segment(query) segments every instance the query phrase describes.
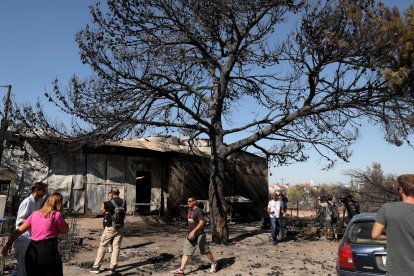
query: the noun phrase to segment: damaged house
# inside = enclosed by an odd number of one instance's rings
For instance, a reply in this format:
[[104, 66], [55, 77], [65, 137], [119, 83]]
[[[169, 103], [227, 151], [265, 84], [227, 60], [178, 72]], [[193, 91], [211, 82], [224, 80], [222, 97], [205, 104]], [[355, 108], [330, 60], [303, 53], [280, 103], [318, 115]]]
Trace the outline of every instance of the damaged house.
[[[1, 162], [3, 169], [7, 169], [8, 181], [4, 175], [2, 183], [8, 183], [7, 190], [9, 204], [14, 211], [21, 200], [29, 194], [32, 183], [39, 181], [47, 183], [50, 191], [57, 191], [63, 194], [65, 207], [73, 214], [86, 215], [95, 215], [100, 213], [100, 207], [111, 187], [116, 186], [121, 190], [121, 197], [127, 199], [127, 207], [130, 212], [138, 208], [145, 211], [170, 212], [179, 212], [181, 206], [185, 203], [188, 196], [193, 195], [202, 200], [208, 200], [209, 171], [209, 140], [197, 140], [191, 148], [188, 141], [172, 137], [152, 137], [121, 141], [109, 141], [101, 146], [93, 148], [84, 148], [81, 153], [49, 151], [46, 145], [31, 137], [25, 137], [15, 134], [7, 138]], [[268, 169], [266, 159], [244, 152], [239, 152], [230, 156], [227, 163], [225, 194], [231, 203], [238, 202], [237, 198], [245, 198], [254, 208], [249, 205], [249, 210], [255, 212], [258, 217], [263, 216], [268, 198]]]

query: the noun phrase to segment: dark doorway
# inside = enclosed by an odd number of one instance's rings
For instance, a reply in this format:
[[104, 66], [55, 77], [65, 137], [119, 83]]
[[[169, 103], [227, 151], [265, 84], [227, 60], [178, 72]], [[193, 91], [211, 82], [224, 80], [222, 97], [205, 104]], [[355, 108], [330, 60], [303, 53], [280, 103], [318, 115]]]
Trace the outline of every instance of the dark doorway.
[[147, 171], [137, 171], [136, 176], [136, 203], [148, 203], [148, 205], [146, 206], [137, 206], [140, 211], [149, 211], [150, 209], [151, 193], [151, 172]]
[[9, 196], [10, 182], [12, 181], [8, 180], [0, 180], [0, 194], [2, 195], [6, 195], [7, 197]]

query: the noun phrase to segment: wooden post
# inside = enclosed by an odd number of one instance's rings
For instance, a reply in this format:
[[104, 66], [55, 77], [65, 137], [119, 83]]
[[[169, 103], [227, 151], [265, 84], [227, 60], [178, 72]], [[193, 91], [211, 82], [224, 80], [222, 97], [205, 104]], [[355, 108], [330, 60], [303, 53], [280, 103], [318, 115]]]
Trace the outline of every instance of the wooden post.
[[297, 213], [297, 217], [299, 217], [299, 202], [297, 199], [297, 208], [296, 206]]

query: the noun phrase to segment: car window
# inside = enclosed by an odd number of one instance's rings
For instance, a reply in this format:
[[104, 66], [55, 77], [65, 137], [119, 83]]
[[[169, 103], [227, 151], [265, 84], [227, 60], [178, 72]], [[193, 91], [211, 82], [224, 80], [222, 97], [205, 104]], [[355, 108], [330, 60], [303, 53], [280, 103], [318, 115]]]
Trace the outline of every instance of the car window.
[[350, 242], [360, 244], [385, 244], [386, 242], [387, 241], [373, 240], [371, 237], [371, 231], [374, 223], [373, 221], [371, 222], [358, 222], [352, 223], [349, 227], [347, 237]]

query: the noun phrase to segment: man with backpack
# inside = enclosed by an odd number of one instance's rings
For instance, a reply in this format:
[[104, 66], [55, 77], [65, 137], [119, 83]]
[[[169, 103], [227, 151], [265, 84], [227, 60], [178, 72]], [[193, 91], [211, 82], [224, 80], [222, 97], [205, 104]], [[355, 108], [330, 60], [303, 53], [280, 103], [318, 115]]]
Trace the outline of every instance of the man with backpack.
[[331, 238], [331, 232], [333, 229], [334, 236], [336, 240], [338, 239], [337, 232], [337, 222], [339, 217], [339, 213], [338, 208], [334, 201], [333, 200], [333, 196], [329, 195], [327, 199], [327, 202], [321, 202], [321, 198], [322, 197], [318, 196], [317, 201], [318, 205], [323, 208], [324, 208], [325, 216], [325, 217], [326, 239], [330, 240]]
[[113, 187], [111, 191], [113, 196], [112, 200], [104, 202], [101, 209], [101, 213], [104, 215], [108, 213], [106, 221], [106, 225], [103, 233], [101, 237], [97, 255], [96, 259], [90, 272], [96, 274], [100, 273], [100, 266], [102, 265], [104, 258], [106, 249], [109, 243], [112, 241], [112, 250], [110, 262], [110, 270], [113, 276], [117, 274], [116, 269], [119, 255], [120, 251], [120, 247], [122, 239], [122, 233], [126, 212], [126, 201], [119, 197], [120, 193], [118, 187]]

